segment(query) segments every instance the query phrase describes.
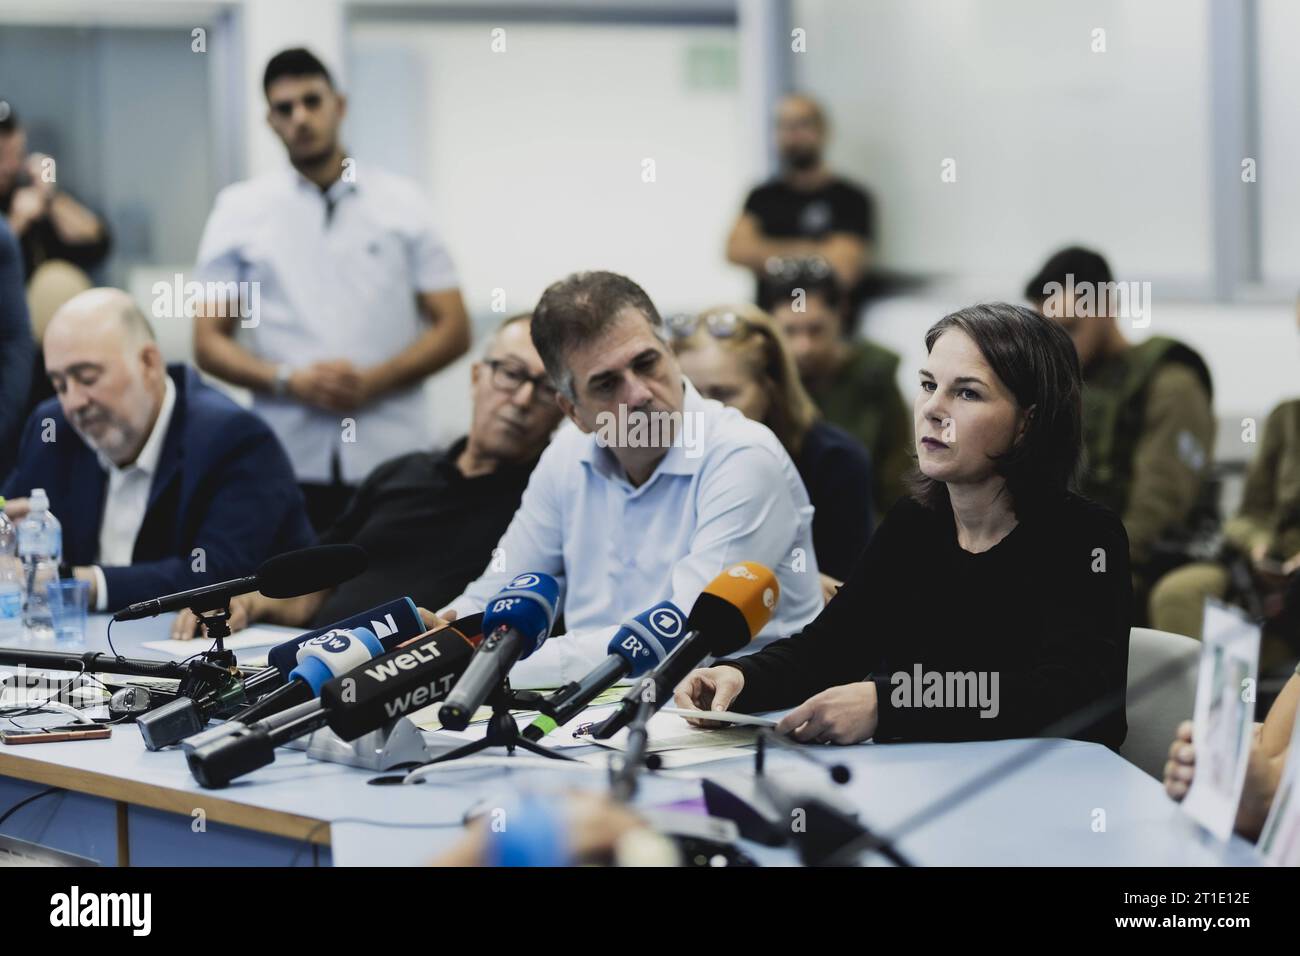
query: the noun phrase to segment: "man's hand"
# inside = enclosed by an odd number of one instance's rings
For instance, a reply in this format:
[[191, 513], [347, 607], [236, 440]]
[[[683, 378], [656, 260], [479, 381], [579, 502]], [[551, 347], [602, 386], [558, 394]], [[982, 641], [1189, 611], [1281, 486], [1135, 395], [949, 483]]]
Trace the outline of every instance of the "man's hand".
[[828, 604], [843, 584], [844, 583], [826, 574], [819, 574], [822, 595], [824, 604]]
[[1195, 754], [1192, 742], [1193, 721], [1185, 720], [1179, 726], [1169, 752], [1169, 756], [1164, 768], [1164, 784], [1166, 792], [1171, 799], [1181, 802], [1190, 787], [1195, 771]]
[[15, 524], [27, 516], [30, 510], [30, 503], [27, 497], [13, 499], [7, 500], [4, 507], [4, 514]]
[[[227, 623], [229, 629], [232, 633], [245, 628], [256, 620], [256, 594], [244, 594], [232, 597], [230, 603], [230, 616]], [[191, 610], [186, 609], [179, 612], [173, 622], [170, 636], [172, 640], [188, 641], [197, 636], [198, 618]], [[206, 625], [203, 633], [206, 638]]]
[[449, 607], [438, 613], [432, 612], [422, 607], [416, 607], [426, 630], [439, 630], [447, 626], [457, 618], [457, 612]]
[[346, 412], [355, 410], [370, 401], [375, 390], [371, 378], [344, 359], [324, 362], [318, 362], [296, 370], [290, 376], [288, 386], [290, 394], [307, 404], [334, 412]]
[[[726, 711], [739, 695], [744, 685], [744, 675], [739, 669], [729, 666], [718, 666], [693, 670], [685, 677], [675, 690], [674, 703], [681, 708], [709, 711]], [[731, 725], [720, 722], [688, 718], [688, 723], [701, 728], [717, 728]]]
[[878, 719], [877, 689], [874, 682], [862, 681], [830, 688], [812, 697], [784, 717], [775, 728], [777, 733], [791, 735], [795, 740], [842, 744], [852, 744], [871, 738], [876, 730]]
[[30, 185], [14, 191], [12, 198], [8, 217], [10, 226], [14, 233], [19, 236], [23, 235], [32, 224], [45, 216], [48, 208], [48, 201], [38, 188]]

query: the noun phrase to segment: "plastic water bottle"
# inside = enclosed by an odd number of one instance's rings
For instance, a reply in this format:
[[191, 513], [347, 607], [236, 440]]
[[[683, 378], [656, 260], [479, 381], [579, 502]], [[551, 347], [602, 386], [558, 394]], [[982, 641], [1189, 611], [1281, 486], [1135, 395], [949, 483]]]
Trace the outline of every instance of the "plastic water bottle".
[[24, 601], [24, 578], [17, 554], [16, 528], [4, 513], [4, 498], [0, 496], [0, 645], [10, 645], [23, 637], [22, 609]]
[[61, 525], [49, 509], [49, 501], [44, 489], [38, 488], [31, 492], [29, 514], [18, 523], [18, 551], [26, 581], [24, 615], [23, 622], [29, 636], [38, 639], [53, 639], [53, 621], [46, 588], [49, 583], [58, 580], [58, 567], [62, 557], [62, 540]]

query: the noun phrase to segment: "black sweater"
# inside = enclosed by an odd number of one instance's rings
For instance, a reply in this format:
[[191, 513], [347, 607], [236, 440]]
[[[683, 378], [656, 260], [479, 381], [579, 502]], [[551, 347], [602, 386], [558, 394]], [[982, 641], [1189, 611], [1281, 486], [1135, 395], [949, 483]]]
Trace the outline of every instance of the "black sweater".
[[[877, 741], [985, 739], [1034, 736], [1054, 722], [1109, 694], [1122, 693], [1126, 685], [1131, 593], [1127, 535], [1117, 515], [1071, 493], [1025, 518], [989, 551], [973, 555], [959, 547], [950, 509], [929, 510], [909, 498], [900, 500], [881, 523], [839, 593], [804, 631], [730, 663], [742, 670], [746, 681], [735, 708], [751, 712], [789, 708], [830, 687], [871, 678], [877, 683], [878, 713]], [[1118, 707], [1074, 737], [1119, 748], [1127, 730], [1124, 707]], [[952, 675], [973, 672], [991, 693], [995, 672], [997, 711], [968, 702], [961, 707]], [[915, 681], [918, 664], [922, 675], [938, 671], [950, 691], [940, 706], [922, 696], [922, 685], [935, 686], [936, 677]]]

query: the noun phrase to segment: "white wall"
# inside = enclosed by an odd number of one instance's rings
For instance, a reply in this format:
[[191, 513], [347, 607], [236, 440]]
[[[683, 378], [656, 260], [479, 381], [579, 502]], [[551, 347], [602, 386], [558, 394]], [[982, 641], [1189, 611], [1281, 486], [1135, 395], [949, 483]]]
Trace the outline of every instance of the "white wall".
[[[1053, 248], [1075, 241], [1101, 246], [1125, 274], [1150, 281], [1166, 277], [1208, 282], [1210, 270], [1209, 116], [1206, 0], [995, 0], [794, 0], [793, 24], [807, 30], [807, 53], [791, 55], [797, 84], [825, 101], [836, 131], [831, 155], [839, 169], [871, 186], [880, 204], [883, 260], [893, 266], [978, 280], [1023, 283]], [[941, 161], [957, 160], [957, 182], [940, 182]], [[1105, 28], [1107, 52], [1091, 53], [1092, 29]]]

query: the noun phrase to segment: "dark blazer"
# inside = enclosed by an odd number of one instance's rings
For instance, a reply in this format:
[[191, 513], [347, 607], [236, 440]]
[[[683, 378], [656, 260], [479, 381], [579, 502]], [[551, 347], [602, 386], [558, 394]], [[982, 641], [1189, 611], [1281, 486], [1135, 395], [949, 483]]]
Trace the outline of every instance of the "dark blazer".
[[[314, 543], [301, 494], [285, 452], [263, 420], [201, 381], [196, 371], [183, 365], [170, 365], [167, 371], [176, 387], [176, 402], [153, 480], [145, 517], [134, 546], [131, 566], [103, 567], [110, 611], [146, 599], [251, 573], [268, 557]], [[26, 423], [16, 467], [5, 482], [2, 493], [9, 498], [23, 497], [39, 486], [47, 491], [52, 511], [63, 526], [63, 561], [76, 566], [95, 565], [108, 478], [93, 449], [80, 438], [65, 418], [56, 398], [40, 404]], [[55, 441], [43, 441], [44, 420], [52, 420]]]

